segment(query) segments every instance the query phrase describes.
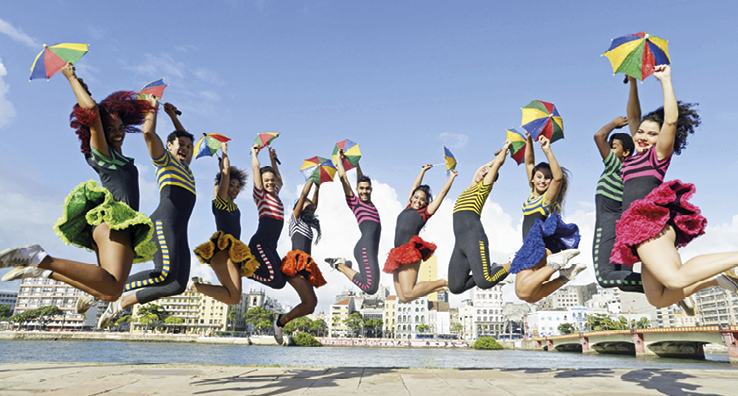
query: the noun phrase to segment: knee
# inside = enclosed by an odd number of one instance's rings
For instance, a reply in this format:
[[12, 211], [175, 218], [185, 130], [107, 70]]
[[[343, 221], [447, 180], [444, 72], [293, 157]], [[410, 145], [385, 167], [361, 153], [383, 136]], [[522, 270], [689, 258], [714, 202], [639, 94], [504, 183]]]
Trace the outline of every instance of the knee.
[[661, 277], [660, 281], [665, 288], [672, 290], [680, 290], [690, 285], [692, 282], [689, 281], [679, 273], [674, 273], [672, 274], [668, 274]]
[[118, 300], [120, 298], [121, 294], [117, 294], [119, 295], [104, 295], [94, 296], [97, 298], [102, 301], [107, 302], [114, 302]]
[[403, 303], [409, 303], [416, 299], [403, 295], [402, 296], [398, 296], [398, 299]]
[[453, 283], [449, 280], [448, 287], [450, 292], [457, 295], [463, 293], [465, 290], [463, 284]]
[[236, 305], [240, 303], [241, 297], [240, 295], [231, 295], [223, 302], [226, 303], [228, 305]]
[[377, 293], [379, 289], [379, 285], [378, 284], [374, 284], [364, 291], [366, 293], [370, 295], [373, 295]]

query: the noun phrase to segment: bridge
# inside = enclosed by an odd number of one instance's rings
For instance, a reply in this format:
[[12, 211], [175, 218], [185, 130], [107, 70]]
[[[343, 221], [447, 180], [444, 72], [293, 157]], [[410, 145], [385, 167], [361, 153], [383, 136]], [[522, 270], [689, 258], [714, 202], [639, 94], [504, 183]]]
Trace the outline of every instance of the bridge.
[[555, 336], [533, 338], [534, 349], [541, 349], [551, 351], [581, 352], [587, 354], [619, 354], [639, 356], [675, 357], [682, 358], [704, 359], [704, 344], [723, 344], [727, 346], [731, 363], [738, 363], [738, 326], [705, 326], [666, 328], [651, 328], [647, 329], [599, 331]]

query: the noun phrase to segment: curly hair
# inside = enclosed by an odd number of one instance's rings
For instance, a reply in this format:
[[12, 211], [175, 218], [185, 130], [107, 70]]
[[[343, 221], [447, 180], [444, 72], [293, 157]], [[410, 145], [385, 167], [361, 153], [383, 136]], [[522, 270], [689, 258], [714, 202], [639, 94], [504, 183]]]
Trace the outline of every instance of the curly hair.
[[433, 199], [429, 185], [420, 185], [412, 191], [411, 198], [417, 191], [421, 191], [425, 193], [426, 197], [426, 206], [430, 204], [431, 203]]
[[76, 104], [70, 116], [70, 126], [75, 129], [81, 144], [81, 152], [86, 153], [90, 152], [90, 139], [91, 135], [90, 128], [98, 118], [99, 115], [104, 130], [107, 123], [114, 117], [118, 117], [124, 125], [126, 133], [138, 133], [142, 131], [138, 126], [144, 123], [146, 113], [158, 110], [147, 101], [138, 99], [134, 91], [117, 91], [110, 95], [97, 105], [97, 111], [94, 109], [85, 109]]
[[635, 154], [635, 144], [631, 135], [626, 133], [616, 133], [611, 135], [609, 141], [609, 143], [611, 146], [614, 140], [619, 140], [624, 150], [628, 150], [628, 156]]
[[[568, 189], [569, 180], [571, 176], [570, 171], [564, 167], [561, 167], [562, 175], [562, 179], [560, 189], [558, 195], [555, 200], [553, 206], [553, 212], [558, 214], [562, 213], [567, 191]], [[541, 162], [534, 167], [531, 173], [530, 177], [531, 183], [531, 188], [533, 185], [533, 177], [538, 170], [543, 169], [547, 169], [551, 171], [550, 165], [545, 162]]]
[[[699, 104], [695, 103], [684, 103], [678, 100], [678, 117], [673, 148], [673, 152], [677, 155], [681, 154], [681, 151], [687, 147], [687, 137], [695, 132], [695, 130], [701, 123], [700, 117], [695, 108]], [[664, 121], [664, 109], [661, 107], [645, 115], [640, 122], [651, 121], [656, 123], [661, 127]]]
[[[239, 182], [240, 186], [239, 191], [243, 191], [246, 187], [246, 183], [248, 178], [248, 173], [245, 171], [238, 168], [234, 166], [230, 166], [230, 170], [229, 174], [230, 180], [235, 180]], [[222, 172], [217, 172], [215, 179], [215, 185], [219, 185], [222, 177]]]

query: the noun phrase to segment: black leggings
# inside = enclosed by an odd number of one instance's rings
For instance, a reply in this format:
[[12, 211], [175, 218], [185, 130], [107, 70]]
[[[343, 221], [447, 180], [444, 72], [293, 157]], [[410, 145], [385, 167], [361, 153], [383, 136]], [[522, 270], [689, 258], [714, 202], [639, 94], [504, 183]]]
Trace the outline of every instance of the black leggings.
[[283, 227], [284, 222], [270, 217], [263, 217], [259, 219], [259, 224], [256, 232], [248, 243], [252, 253], [260, 264], [253, 274], [252, 279], [274, 289], [282, 289], [285, 285], [287, 281], [287, 277], [281, 270], [282, 259], [277, 251], [277, 243]]
[[505, 279], [509, 272], [502, 267], [489, 262], [488, 255], [489, 246], [487, 237], [480, 220], [480, 216], [471, 211], [460, 211], [453, 213], [453, 227], [455, 238], [455, 245], [450, 259], [448, 273], [448, 282], [449, 290], [455, 294], [460, 294], [476, 286], [482, 289], [488, 289]]
[[359, 226], [361, 233], [361, 237], [355, 246], [354, 250], [354, 254], [358, 267], [358, 271], [351, 280], [366, 293], [372, 295], [378, 292], [379, 286], [379, 282], [380, 268], [378, 258], [378, 250], [381, 233], [381, 224], [373, 221], [363, 221]]
[[601, 195], [595, 195], [596, 211], [595, 233], [593, 241], [593, 260], [596, 278], [599, 284], [605, 288], [617, 287], [623, 291], [644, 293], [640, 274], [632, 271], [632, 267], [623, 269], [623, 265], [610, 262], [610, 257], [616, 238], [616, 221], [620, 219], [621, 211], [621, 203]]
[[150, 217], [156, 229], [151, 241], [157, 244], [158, 249], [154, 256], [154, 269], [142, 271], [129, 276], [124, 291], [139, 289], [136, 293], [137, 301], [142, 304], [164, 297], [177, 295], [184, 292], [190, 275], [190, 252], [187, 233], [188, 222], [195, 202], [195, 195], [187, 190], [177, 186], [166, 185], [161, 189], [159, 206]]

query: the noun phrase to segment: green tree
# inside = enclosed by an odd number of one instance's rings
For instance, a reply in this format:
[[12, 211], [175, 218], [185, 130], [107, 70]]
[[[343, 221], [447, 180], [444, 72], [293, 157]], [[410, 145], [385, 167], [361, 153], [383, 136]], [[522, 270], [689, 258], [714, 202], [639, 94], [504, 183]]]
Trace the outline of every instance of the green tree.
[[184, 320], [175, 316], [169, 316], [165, 319], [164, 323], [172, 326], [172, 327], [173, 332], [175, 328], [183, 323], [184, 323]]
[[360, 330], [364, 327], [364, 318], [362, 314], [358, 312], [354, 312], [345, 319], [344, 318], [344, 322], [349, 329], [353, 330], [355, 336], [359, 334]]
[[0, 319], [5, 319], [10, 317], [12, 312], [9, 305], [0, 305]]
[[651, 326], [649, 318], [643, 317], [636, 322], [634, 327], [639, 329], [644, 328], [650, 328]]
[[593, 331], [599, 331], [608, 330], [613, 328], [613, 323], [611, 319], [607, 315], [603, 314], [591, 314], [587, 316], [587, 327]]
[[476, 340], [474, 345], [474, 349], [489, 350], [500, 350], [505, 348], [500, 344], [492, 337], [482, 337]]
[[312, 320], [306, 317], [301, 317], [291, 321], [285, 325], [284, 330], [286, 334], [291, 334], [297, 330], [305, 332], [309, 332], [313, 324]]
[[570, 323], [560, 323], [557, 329], [560, 333], [565, 334], [570, 334], [574, 332], [575, 330], [574, 326]]
[[267, 330], [272, 328], [272, 323], [274, 319], [274, 312], [269, 311], [261, 307], [251, 307], [244, 316], [244, 319], [247, 325], [251, 326], [252, 329], [260, 334]]
[[53, 305], [25, 311], [14, 315], [9, 318], [9, 321], [21, 325], [25, 324], [32, 321], [35, 321], [41, 324], [41, 329], [44, 330], [46, 321], [51, 318], [57, 316], [63, 316], [64, 312], [57, 306]]
[[326, 334], [328, 330], [328, 326], [324, 319], [319, 319], [312, 322], [311, 329], [310, 329], [312, 334], [318, 336], [322, 336]]
[[463, 332], [464, 326], [460, 323], [456, 323], [451, 327], [451, 331], [455, 333], [460, 337], [461, 335], [462, 330]]
[[429, 330], [429, 326], [425, 324], [422, 324], [417, 327], [417, 331], [421, 333], [425, 333]]
[[298, 332], [292, 337], [292, 341], [296, 346], [313, 347], [322, 346], [322, 344], [310, 334], [303, 332]]
[[372, 337], [376, 338], [380, 336], [381, 336], [381, 328], [383, 324], [383, 323], [382, 319], [372, 319], [370, 320], [365, 320], [365, 325], [364, 323], [365, 328], [370, 330], [371, 334]]
[[161, 318], [166, 315], [166, 312], [162, 306], [155, 304], [147, 304], [139, 307], [137, 314], [138, 314], [137, 321], [142, 324], [146, 326], [146, 330], [148, 330], [150, 325], [153, 325], [155, 329]]

